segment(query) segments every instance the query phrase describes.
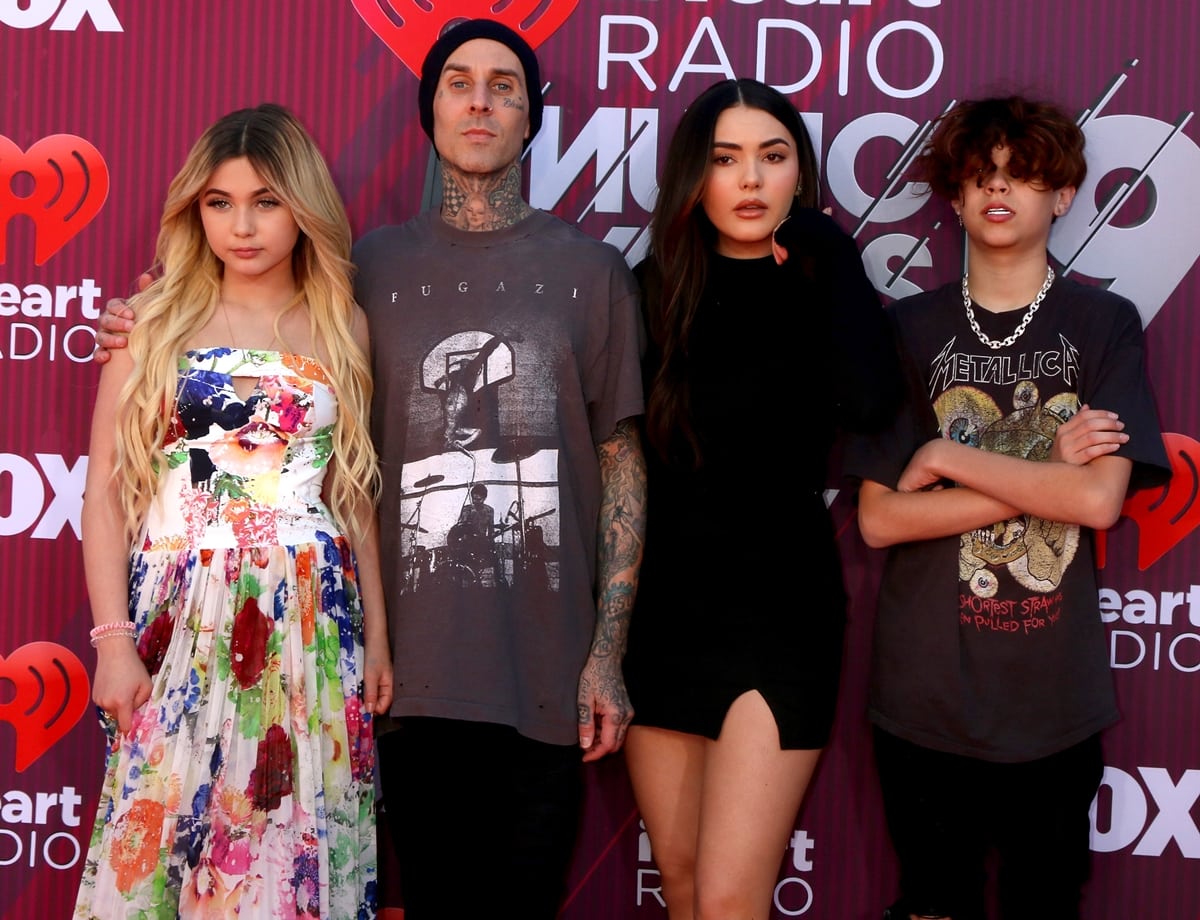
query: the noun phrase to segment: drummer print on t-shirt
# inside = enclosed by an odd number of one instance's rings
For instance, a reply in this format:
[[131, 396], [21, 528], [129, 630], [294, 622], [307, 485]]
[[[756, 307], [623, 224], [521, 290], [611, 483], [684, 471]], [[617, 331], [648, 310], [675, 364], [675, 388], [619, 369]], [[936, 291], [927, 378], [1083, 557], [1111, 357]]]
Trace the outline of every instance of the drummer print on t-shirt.
[[487, 330], [467, 330], [443, 338], [423, 356], [420, 369], [420, 389], [430, 397], [422, 413], [414, 413], [413, 424], [426, 422], [437, 427], [429, 443], [439, 450], [427, 457], [405, 461], [400, 509], [404, 593], [475, 590], [555, 591], [558, 585], [558, 453], [549, 440], [532, 433], [509, 433], [508, 419], [528, 419], [532, 413], [513, 411], [512, 402], [521, 399], [517, 368], [534, 366], [527, 349], [518, 357], [522, 344]]

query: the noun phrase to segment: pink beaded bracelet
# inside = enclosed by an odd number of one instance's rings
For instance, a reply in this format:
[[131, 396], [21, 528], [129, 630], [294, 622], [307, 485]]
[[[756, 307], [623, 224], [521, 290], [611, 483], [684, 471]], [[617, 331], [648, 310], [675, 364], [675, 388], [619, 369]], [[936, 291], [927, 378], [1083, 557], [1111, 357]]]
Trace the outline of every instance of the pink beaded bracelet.
[[95, 648], [100, 640], [114, 636], [124, 636], [132, 639], [135, 635], [135, 625], [130, 621], [119, 621], [100, 624], [90, 630], [90, 644]]

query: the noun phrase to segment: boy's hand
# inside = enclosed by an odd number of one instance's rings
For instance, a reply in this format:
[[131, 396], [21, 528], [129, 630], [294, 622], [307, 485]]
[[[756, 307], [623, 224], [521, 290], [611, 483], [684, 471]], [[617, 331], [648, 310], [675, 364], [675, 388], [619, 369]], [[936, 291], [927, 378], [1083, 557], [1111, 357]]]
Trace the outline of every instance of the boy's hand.
[[898, 480], [896, 492], [914, 492], [942, 488], [944, 477], [937, 471], [936, 458], [939, 451], [957, 446], [942, 438], [935, 438], [925, 443], [916, 451]]
[[1124, 425], [1117, 413], [1105, 410], [1091, 409], [1085, 403], [1075, 415], [1060, 425], [1056, 431], [1049, 460], [1076, 465], [1084, 465], [1097, 457], [1113, 453], [1129, 440], [1129, 436], [1123, 432]]
[[[135, 316], [124, 299], [114, 298], [107, 301], [105, 312], [101, 315], [96, 335], [97, 347], [92, 360], [101, 366], [111, 358], [110, 351], [127, 347], [127, 337], [133, 328]], [[143, 273], [138, 280], [138, 291], [143, 291], [152, 283], [153, 277], [148, 273]]]

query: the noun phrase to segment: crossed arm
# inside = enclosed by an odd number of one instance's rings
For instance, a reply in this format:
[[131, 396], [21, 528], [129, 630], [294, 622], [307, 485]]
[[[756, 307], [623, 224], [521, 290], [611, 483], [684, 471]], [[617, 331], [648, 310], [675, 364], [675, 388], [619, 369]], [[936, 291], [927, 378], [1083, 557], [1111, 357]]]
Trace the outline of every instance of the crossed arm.
[[602, 484], [602, 498], [598, 524], [597, 619], [591, 647], [580, 677], [578, 692], [579, 741], [586, 761], [597, 760], [621, 747], [634, 713], [625, 688], [621, 667], [643, 551], [646, 514], [646, 469], [640, 441], [633, 419], [619, 421], [613, 434], [597, 446]]
[[[1084, 407], [1058, 429], [1050, 459], [1042, 463], [976, 449], [944, 439], [931, 440], [919, 448], [900, 477], [896, 490], [870, 480], [861, 484], [858, 521], [865, 541], [875, 547], [957, 535], [1025, 512], [1045, 519], [1104, 529], [1116, 522], [1128, 487], [1133, 462], [1110, 455], [1129, 439], [1116, 413]], [[945, 489], [938, 484], [944, 480], [954, 481], [959, 488]]]

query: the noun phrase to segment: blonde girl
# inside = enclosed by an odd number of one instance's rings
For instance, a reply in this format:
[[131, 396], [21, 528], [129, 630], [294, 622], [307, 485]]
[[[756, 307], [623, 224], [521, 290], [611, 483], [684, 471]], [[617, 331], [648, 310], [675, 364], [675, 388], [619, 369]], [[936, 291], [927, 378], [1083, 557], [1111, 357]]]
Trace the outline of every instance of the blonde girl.
[[263, 105], [225, 115], [201, 136], [168, 189], [157, 246], [158, 279], [128, 304], [138, 318], [127, 349], [115, 350], [102, 370], [93, 419], [83, 521], [84, 556], [97, 658], [93, 695], [111, 734], [107, 770], [76, 910], [76, 917], [374, 916], [375, 884], [371, 717], [390, 706], [391, 672], [373, 518], [379, 473], [366, 422], [371, 391], [366, 320], [351, 296], [348, 221], [324, 160], [301, 125], [279, 105]]

